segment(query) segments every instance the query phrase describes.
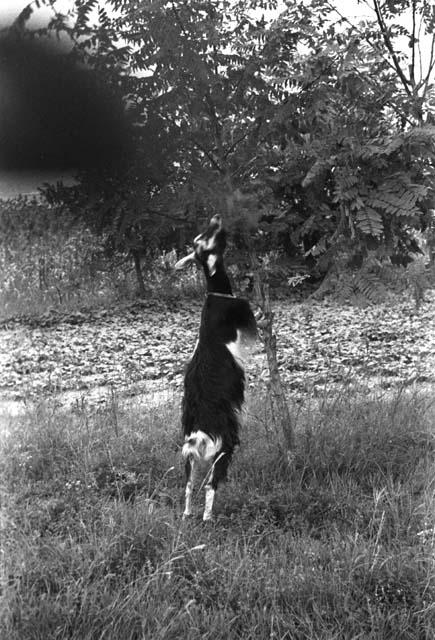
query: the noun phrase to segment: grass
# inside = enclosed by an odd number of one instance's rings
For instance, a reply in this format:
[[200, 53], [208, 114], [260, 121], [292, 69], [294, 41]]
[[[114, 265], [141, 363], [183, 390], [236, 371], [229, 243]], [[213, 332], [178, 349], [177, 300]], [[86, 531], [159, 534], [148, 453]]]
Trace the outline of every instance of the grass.
[[[133, 301], [138, 298], [138, 286], [131, 257], [125, 252], [106, 249], [108, 242], [105, 236], [99, 237], [83, 224], [56, 224], [54, 213], [43, 209], [41, 213], [29, 206], [31, 217], [27, 209], [23, 226], [0, 240], [0, 320], [23, 315], [38, 316], [48, 311], [69, 313], [87, 309], [108, 308]], [[170, 300], [187, 296], [197, 296], [203, 289], [201, 274], [190, 270], [174, 277], [173, 267], [177, 258], [174, 251], [157, 251], [143, 258], [142, 271], [148, 297]], [[11, 227], [4, 219], [5, 214], [0, 204], [0, 232]], [[21, 221], [21, 214], [15, 217]]]
[[[138, 299], [139, 290], [131, 256], [125, 250], [115, 249], [106, 234], [98, 235], [84, 224], [73, 220], [65, 211], [53, 209], [45, 204], [19, 199], [0, 204], [0, 321], [21, 316], [38, 316], [51, 312], [68, 313], [120, 306]], [[181, 272], [174, 278], [174, 266], [177, 259], [175, 251], [155, 250], [143, 256], [141, 269], [145, 285], [147, 299], [153, 298], [168, 301], [202, 297], [204, 289], [202, 273], [194, 269]], [[382, 270], [389, 295], [412, 295], [417, 307], [422, 303], [425, 289], [434, 287], [435, 275], [426, 265], [426, 258], [421, 258], [405, 269], [391, 266]], [[234, 264], [232, 278], [242, 289], [246, 284], [243, 272]], [[285, 276], [281, 272], [275, 279], [286, 296], [292, 295]], [[329, 293], [340, 300], [347, 300], [342, 287], [335, 283]], [[353, 290], [354, 274], [343, 274], [342, 279], [349, 282], [348, 291]], [[385, 297], [383, 285], [379, 291], [373, 290], [374, 298]], [[371, 299], [357, 294], [354, 299], [365, 304]], [[304, 297], [311, 291], [311, 286], [301, 292]], [[324, 295], [329, 289], [322, 288]], [[272, 293], [279, 294], [279, 288]]]
[[140, 640], [199, 639], [353, 639], [430, 640], [435, 633], [435, 502], [433, 408], [424, 397], [397, 393], [396, 397], [368, 399], [342, 393], [315, 403], [308, 401], [292, 413], [297, 419], [297, 443], [293, 463], [289, 469], [261, 397], [250, 401], [242, 446], [235, 458], [228, 483], [217, 493], [215, 523], [206, 526], [200, 519], [203, 496], [197, 496], [198, 515], [187, 522], [182, 522], [183, 475], [179, 452], [177, 402], [145, 410], [111, 400], [105, 409], [93, 409], [83, 404], [68, 412], [45, 401], [30, 408], [25, 415], [10, 419], [2, 443], [3, 469], [1, 483], [3, 496], [0, 636], [11, 640], [90, 639]]

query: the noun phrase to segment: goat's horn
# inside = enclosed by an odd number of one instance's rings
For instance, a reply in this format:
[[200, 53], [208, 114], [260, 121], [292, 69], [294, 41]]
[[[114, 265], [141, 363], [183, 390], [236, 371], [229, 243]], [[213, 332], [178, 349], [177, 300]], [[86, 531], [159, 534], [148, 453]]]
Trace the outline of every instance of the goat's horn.
[[222, 225], [222, 219], [220, 215], [219, 214], [215, 214], [211, 219], [209, 224], [211, 225], [213, 224], [217, 224], [220, 228]]

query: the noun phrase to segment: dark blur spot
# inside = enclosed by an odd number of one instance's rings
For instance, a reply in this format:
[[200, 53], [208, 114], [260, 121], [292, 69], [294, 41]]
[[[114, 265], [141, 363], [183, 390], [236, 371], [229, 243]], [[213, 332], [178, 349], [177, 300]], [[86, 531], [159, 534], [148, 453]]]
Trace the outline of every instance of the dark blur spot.
[[106, 167], [121, 161], [126, 152], [126, 124], [121, 100], [114, 97], [114, 93], [109, 88], [109, 83], [96, 73], [75, 62], [63, 47], [56, 47], [53, 43], [4, 36], [0, 41], [0, 169], [16, 170], [29, 169], [80, 169]]

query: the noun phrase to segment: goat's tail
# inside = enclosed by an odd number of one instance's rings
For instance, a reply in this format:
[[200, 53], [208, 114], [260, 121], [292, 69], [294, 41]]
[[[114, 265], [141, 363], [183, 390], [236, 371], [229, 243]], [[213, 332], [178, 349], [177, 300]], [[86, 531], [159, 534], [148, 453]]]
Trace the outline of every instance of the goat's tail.
[[186, 458], [191, 456], [198, 460], [208, 461], [214, 458], [216, 454], [220, 452], [222, 447], [222, 439], [219, 437], [213, 438], [201, 430], [197, 430], [186, 436], [184, 444], [182, 448], [182, 456]]

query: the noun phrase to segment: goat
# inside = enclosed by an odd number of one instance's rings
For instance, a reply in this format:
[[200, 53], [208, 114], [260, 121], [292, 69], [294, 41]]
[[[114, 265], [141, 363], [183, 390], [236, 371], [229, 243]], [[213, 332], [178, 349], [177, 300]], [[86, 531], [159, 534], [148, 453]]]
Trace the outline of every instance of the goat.
[[226, 478], [228, 468], [235, 448], [239, 443], [239, 415], [244, 399], [245, 379], [243, 365], [243, 343], [248, 339], [254, 339], [256, 335], [256, 322], [248, 301], [233, 296], [231, 285], [223, 264], [223, 256], [226, 246], [226, 232], [219, 216], [213, 216], [206, 231], [193, 239], [194, 251], [176, 263], [175, 268], [180, 269], [195, 260], [203, 268], [207, 285], [207, 292], [202, 311], [199, 337], [192, 357], [187, 366], [184, 382], [184, 395], [182, 405], [182, 430], [184, 438], [182, 454], [185, 459], [186, 477], [184, 518], [192, 514], [192, 495], [195, 484], [202, 475], [205, 479], [205, 506], [203, 516], [204, 521], [211, 520], [215, 492], [220, 482]]

